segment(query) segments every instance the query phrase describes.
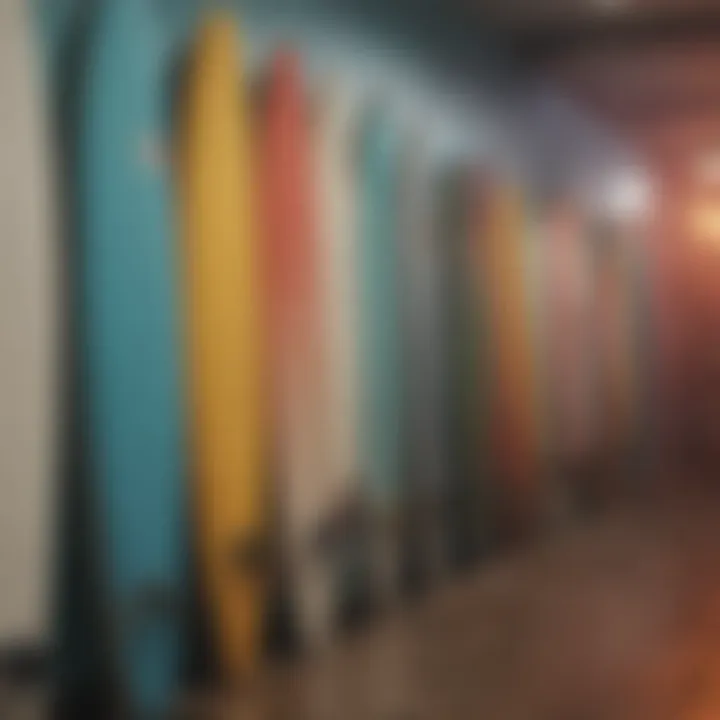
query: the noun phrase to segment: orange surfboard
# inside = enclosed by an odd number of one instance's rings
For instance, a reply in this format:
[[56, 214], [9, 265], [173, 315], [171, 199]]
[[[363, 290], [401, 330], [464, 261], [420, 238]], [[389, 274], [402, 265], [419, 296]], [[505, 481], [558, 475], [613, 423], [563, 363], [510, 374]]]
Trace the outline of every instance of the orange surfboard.
[[479, 248], [479, 266], [489, 308], [489, 345], [492, 397], [491, 439], [494, 470], [505, 529], [513, 534], [526, 532], [537, 522], [539, 509], [539, 480], [542, 467], [542, 440], [539, 410], [539, 391], [530, 300], [528, 240], [528, 229], [523, 198], [520, 190], [507, 183], [487, 180], [478, 187], [476, 238]]

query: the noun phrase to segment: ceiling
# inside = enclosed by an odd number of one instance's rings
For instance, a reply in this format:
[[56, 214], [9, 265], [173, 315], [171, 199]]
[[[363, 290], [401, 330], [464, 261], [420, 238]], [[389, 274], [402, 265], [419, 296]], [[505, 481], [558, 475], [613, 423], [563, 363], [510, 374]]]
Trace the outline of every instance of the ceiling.
[[462, 0], [481, 18], [504, 33], [530, 73], [554, 79], [573, 96], [612, 123], [623, 133], [630, 136], [655, 157], [679, 159], [701, 152], [706, 147], [720, 148], [720, 0]]
[[647, 22], [657, 23], [684, 22], [690, 19], [720, 14], [720, 9], [716, 0], [464, 0], [465, 5], [504, 25], [515, 29], [554, 30], [585, 26], [591, 24], [606, 24], [617, 25]]

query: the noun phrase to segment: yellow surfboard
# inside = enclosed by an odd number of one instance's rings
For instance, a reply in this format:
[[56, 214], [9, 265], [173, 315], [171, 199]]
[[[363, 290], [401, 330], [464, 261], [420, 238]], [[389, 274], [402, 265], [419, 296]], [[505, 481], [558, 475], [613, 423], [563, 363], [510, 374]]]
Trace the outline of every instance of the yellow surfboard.
[[234, 681], [246, 679], [256, 666], [260, 651], [265, 578], [266, 484], [262, 334], [259, 237], [256, 224], [250, 112], [243, 89], [236, 24], [230, 15], [214, 14], [202, 25], [190, 64], [180, 151], [185, 239], [186, 313], [188, 324], [191, 425], [195, 481], [195, 518], [204, 597], [220, 664], [227, 678]]

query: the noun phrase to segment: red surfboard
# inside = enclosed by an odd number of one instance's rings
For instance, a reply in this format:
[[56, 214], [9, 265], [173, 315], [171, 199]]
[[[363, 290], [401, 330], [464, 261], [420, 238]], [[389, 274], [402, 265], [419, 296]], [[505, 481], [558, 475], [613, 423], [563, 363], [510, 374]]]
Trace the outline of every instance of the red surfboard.
[[262, 116], [262, 169], [269, 321], [271, 387], [276, 480], [283, 578], [293, 610], [294, 625], [303, 644], [315, 644], [328, 635], [332, 616], [332, 577], [326, 529], [333, 512], [328, 461], [323, 443], [325, 399], [323, 364], [321, 298], [318, 285], [320, 275], [311, 125], [300, 57], [286, 49], [275, 54], [266, 80]]

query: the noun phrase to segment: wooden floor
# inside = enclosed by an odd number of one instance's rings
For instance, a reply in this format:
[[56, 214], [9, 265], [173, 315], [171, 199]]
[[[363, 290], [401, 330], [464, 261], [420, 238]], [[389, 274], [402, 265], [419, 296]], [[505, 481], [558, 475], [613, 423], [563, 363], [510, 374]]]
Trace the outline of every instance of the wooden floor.
[[444, 589], [410, 605], [405, 605], [323, 653], [268, 669], [252, 695], [197, 703], [192, 716], [266, 720], [459, 720], [475, 718], [491, 720], [720, 720], [720, 495], [701, 495], [691, 499], [669, 499], [651, 509], [625, 509], [480, 567], [472, 576], [452, 579]]

